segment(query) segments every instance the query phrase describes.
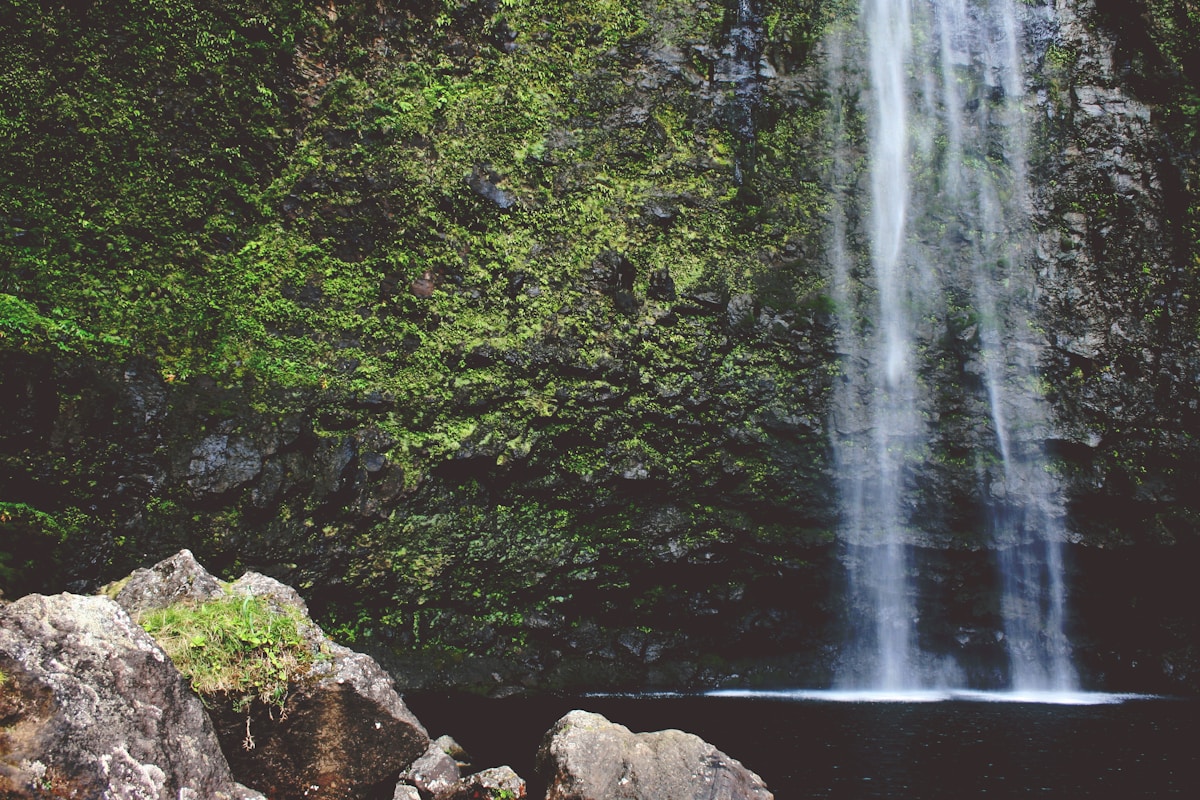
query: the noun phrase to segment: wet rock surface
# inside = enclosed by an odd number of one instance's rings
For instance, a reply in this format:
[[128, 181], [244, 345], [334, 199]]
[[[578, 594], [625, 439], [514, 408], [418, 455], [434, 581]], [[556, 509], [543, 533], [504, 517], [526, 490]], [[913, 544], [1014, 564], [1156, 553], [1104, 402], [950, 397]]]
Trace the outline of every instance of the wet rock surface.
[[1056, 408], [1060, 439], [1052, 444], [1068, 467], [1071, 525], [1082, 540], [1101, 545], [1130, 545], [1134, 540], [1173, 543], [1194, 535], [1198, 510], [1177, 477], [1194, 469], [1200, 452], [1185, 431], [1200, 425], [1200, 395], [1197, 391], [1200, 358], [1194, 346], [1196, 277], [1181, 211], [1195, 182], [1195, 159], [1179, 151], [1179, 132], [1161, 122], [1162, 102], [1173, 91], [1184, 91], [1181, 77], [1149, 50], [1151, 15], [1141, 2], [1091, 1], [1056, 5], [1055, 22], [1037, 98], [1044, 158], [1037, 166], [1035, 212], [1039, 228], [1040, 285], [1045, 293], [1043, 321], [1052, 347], [1044, 366]]

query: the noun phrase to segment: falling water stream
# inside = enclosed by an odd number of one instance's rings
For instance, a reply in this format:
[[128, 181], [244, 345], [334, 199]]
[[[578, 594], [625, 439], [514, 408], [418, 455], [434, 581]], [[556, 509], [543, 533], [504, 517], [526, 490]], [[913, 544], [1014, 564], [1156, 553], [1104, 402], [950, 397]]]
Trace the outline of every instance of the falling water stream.
[[[841, 687], [899, 693], [963, 685], [963, 673], [951, 656], [927, 653], [919, 646], [920, 611], [912, 572], [913, 549], [946, 534], [927, 530], [922, 511], [929, 503], [917, 476], [938, 452], [939, 396], [947, 369], [934, 363], [937, 339], [953, 334], [971, 353], [962, 378], [976, 441], [959, 469], [972, 471], [984, 544], [996, 552], [996, 573], [1008, 688], [1025, 692], [1071, 692], [1077, 687], [1064, 632], [1065, 592], [1062, 575], [1063, 506], [1043, 452], [1050, 419], [1036, 379], [1040, 340], [1032, 325], [1035, 290], [1030, 266], [1026, 142], [1020, 27], [1015, 0], [863, 0], [858, 28], [840, 37], [830, 46], [835, 103], [831, 138], [846, 140], [854, 106], [865, 118], [866, 181], [858, 183], [847, 152], [834, 159], [835, 210], [831, 224], [834, 297], [839, 313], [843, 380], [836, 393], [833, 442], [846, 506], [843, 534], [853, 634]], [[863, 209], [855, 229], [846, 210], [857, 202]], [[855, 198], [863, 184], [870, 188], [865, 201]]]

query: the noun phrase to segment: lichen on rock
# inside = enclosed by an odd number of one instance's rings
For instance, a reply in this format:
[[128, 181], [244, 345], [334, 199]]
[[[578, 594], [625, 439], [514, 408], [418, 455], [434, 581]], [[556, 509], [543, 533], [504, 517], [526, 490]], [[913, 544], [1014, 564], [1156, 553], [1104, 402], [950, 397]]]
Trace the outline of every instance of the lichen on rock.
[[176, 800], [202, 797], [229, 800], [263, 800], [261, 795], [235, 783], [209, 719], [200, 702], [152, 638], [136, 625], [119, 605], [107, 598], [63, 594], [54, 596], [29, 595], [0, 609], [0, 665], [8, 679], [0, 687], [0, 702], [5, 726], [0, 736], [0, 795], [22, 797], [136, 798], [140, 800]]

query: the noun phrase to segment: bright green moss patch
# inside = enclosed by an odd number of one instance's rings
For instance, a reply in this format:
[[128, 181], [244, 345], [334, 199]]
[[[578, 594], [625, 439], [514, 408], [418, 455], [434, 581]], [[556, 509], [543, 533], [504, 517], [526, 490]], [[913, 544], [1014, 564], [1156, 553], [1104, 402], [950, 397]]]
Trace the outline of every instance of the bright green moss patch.
[[128, 343], [119, 337], [110, 335], [97, 335], [77, 324], [71, 317], [69, 311], [56, 306], [49, 314], [44, 314], [32, 303], [10, 294], [0, 293], [0, 347], [11, 347], [28, 351], [38, 351], [52, 348], [67, 353], [103, 345], [122, 345]]
[[283, 708], [292, 683], [304, 678], [321, 657], [301, 635], [302, 620], [297, 612], [278, 611], [260, 597], [226, 597], [196, 605], [178, 604], [148, 613], [139, 622], [157, 641], [199, 695], [204, 697], [223, 696], [231, 699], [235, 710], [245, 710], [253, 700]]

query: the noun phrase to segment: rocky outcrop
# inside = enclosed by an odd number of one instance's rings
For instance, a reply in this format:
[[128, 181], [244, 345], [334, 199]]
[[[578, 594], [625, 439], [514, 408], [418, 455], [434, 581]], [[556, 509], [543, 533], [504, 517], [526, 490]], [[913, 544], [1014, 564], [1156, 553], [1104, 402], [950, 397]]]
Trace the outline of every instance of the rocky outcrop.
[[117, 604], [106, 598], [64, 594], [55, 596], [30, 595], [0, 609], [0, 765], [0, 797], [77, 797], [131, 800], [263, 800], [261, 795], [235, 783], [203, 706], [157, 644]]
[[675, 730], [636, 734], [598, 714], [577, 710], [562, 717], [546, 735], [538, 754], [538, 769], [548, 780], [547, 800], [763, 800], [774, 798], [760, 778], [741, 764], [694, 735]]
[[158, 563], [154, 567], [135, 570], [129, 577], [106, 588], [106, 593], [110, 596], [135, 619], [145, 612], [164, 608], [178, 602], [188, 602], [199, 603], [224, 594], [221, 584], [196, 561], [191, 551], [184, 549], [175, 555]]
[[476, 800], [480, 798], [493, 798], [497, 800], [523, 800], [526, 796], [526, 783], [508, 765], [483, 770], [463, 778], [443, 793], [433, 795], [436, 800]]
[[290, 610], [301, 617], [300, 632], [313, 652], [321, 654], [309, 674], [292, 681], [282, 710], [254, 703], [247, 712], [235, 711], [224, 696], [211, 698], [211, 711], [218, 734], [235, 774], [275, 798], [356, 798], [392, 789], [400, 773], [427, 752], [430, 742], [425, 730], [395, 691], [392, 679], [373, 659], [332, 642], [307, 616], [307, 607], [294, 589], [266, 576], [251, 572], [225, 587], [221, 585], [185, 550], [149, 569], [136, 571], [115, 595], [118, 602], [128, 602], [139, 614], [177, 602], [199, 602], [221, 596], [252, 596], [266, 598], [281, 614]]
[[443, 749], [442, 745], [436, 742], [431, 742], [426, 752], [409, 766], [400, 776], [400, 782], [414, 787], [426, 796], [439, 796], [457, 784], [462, 776], [458, 764], [454, 758]]
[[[0, 608], [0, 797], [80, 797], [129, 800], [262, 800], [263, 795], [234, 781], [236, 775], [275, 798], [319, 798], [326, 800], [392, 796], [417, 800], [471, 800], [482, 797], [524, 799], [526, 783], [506, 765], [463, 776], [466, 754], [448, 735], [433, 743], [395, 691], [391, 679], [372, 658], [332, 643], [307, 617], [307, 608], [297, 591], [273, 579], [252, 572], [229, 584], [216, 580], [185, 550], [106, 589], [111, 596], [31, 595]], [[268, 708], [260, 702], [235, 711], [227, 695], [213, 692], [203, 705], [161, 647], [119, 604], [124, 601], [141, 617], [159, 609], [195, 605], [229, 597], [263, 598], [272, 612], [293, 617], [306, 647], [317, 655], [308, 673], [292, 675], [287, 699]]]
[[499, 800], [519, 800], [526, 797], [526, 782], [508, 766], [495, 767], [468, 774], [463, 773], [468, 758], [460, 746], [450, 736], [442, 736], [431, 743], [426, 752], [402, 773], [394, 793], [394, 800], [475, 800], [481, 798], [495, 798]]

